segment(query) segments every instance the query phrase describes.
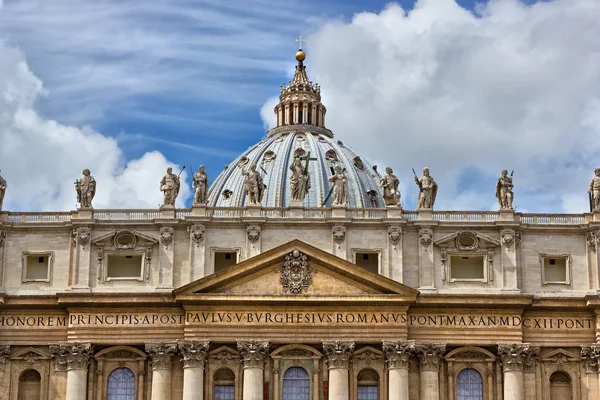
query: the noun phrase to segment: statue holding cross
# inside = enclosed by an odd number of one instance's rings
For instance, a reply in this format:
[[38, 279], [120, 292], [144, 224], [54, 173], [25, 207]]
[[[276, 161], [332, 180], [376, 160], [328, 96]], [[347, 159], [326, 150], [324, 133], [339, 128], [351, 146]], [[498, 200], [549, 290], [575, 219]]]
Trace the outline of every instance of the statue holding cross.
[[[296, 157], [290, 168], [292, 172], [290, 176], [291, 202], [296, 202], [303, 203], [305, 197], [311, 187], [310, 179], [310, 175], [308, 171], [309, 161], [318, 159], [310, 157], [310, 152], [305, 156]], [[306, 162], [304, 166], [301, 164], [304, 159]]]

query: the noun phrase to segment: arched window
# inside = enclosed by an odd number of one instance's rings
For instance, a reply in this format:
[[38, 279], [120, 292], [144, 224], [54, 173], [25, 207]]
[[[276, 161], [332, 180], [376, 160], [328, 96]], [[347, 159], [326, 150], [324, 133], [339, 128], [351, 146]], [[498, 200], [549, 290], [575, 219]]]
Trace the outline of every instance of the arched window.
[[134, 373], [129, 368], [119, 368], [112, 371], [108, 378], [107, 400], [135, 400], [135, 386], [136, 381]]
[[228, 368], [219, 368], [215, 373], [213, 377], [214, 389], [214, 400], [235, 400], [235, 374]]
[[378, 389], [379, 385], [379, 376], [377, 372], [371, 369], [364, 369], [358, 374], [357, 379], [357, 400], [377, 400], [380, 398], [378, 397], [379, 391]]
[[550, 384], [551, 400], [572, 400], [572, 395], [571, 380], [570, 376], [566, 373], [561, 371], [555, 371], [550, 377]]
[[308, 400], [310, 397], [310, 387], [309, 376], [306, 370], [300, 367], [292, 367], [287, 369], [283, 377], [283, 400]]
[[479, 372], [474, 369], [467, 368], [460, 371], [456, 379], [457, 389], [457, 396], [456, 400], [483, 400], [483, 379]]
[[25, 370], [21, 375], [19, 379], [18, 400], [39, 400], [41, 395], [41, 376], [38, 371], [34, 370]]

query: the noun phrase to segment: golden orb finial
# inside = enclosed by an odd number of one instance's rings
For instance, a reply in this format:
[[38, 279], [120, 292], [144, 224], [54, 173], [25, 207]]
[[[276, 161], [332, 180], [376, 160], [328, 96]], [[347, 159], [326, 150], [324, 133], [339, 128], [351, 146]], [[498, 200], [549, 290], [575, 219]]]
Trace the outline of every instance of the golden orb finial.
[[304, 51], [301, 49], [299, 49], [296, 54], [295, 57], [297, 61], [301, 62], [305, 60], [306, 59], [306, 55]]

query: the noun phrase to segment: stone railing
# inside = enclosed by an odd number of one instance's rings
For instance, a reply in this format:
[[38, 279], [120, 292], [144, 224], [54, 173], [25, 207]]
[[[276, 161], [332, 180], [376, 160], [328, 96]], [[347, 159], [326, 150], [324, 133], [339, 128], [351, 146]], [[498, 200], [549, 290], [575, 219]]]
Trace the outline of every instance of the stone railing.
[[268, 131], [267, 138], [277, 134], [291, 132], [309, 132], [317, 134], [322, 134], [328, 137], [333, 138], [333, 133], [329, 129], [309, 124], [299, 124], [295, 125], [286, 125], [274, 128]]
[[504, 222], [515, 222], [527, 225], [582, 225], [594, 220], [595, 215], [589, 214], [540, 214], [504, 213], [489, 211], [401, 211], [397, 209], [347, 209], [315, 208], [293, 209], [282, 207], [269, 208], [219, 207], [205, 207], [201, 213], [196, 213], [196, 209], [177, 209], [165, 214], [160, 210], [151, 209], [143, 210], [94, 210], [85, 216], [77, 211], [67, 212], [0, 212], [0, 222], [21, 224], [62, 223], [69, 222], [73, 219], [87, 219], [91, 218], [98, 221], [152, 221], [157, 219], [172, 218], [181, 220], [196, 217], [202, 217], [212, 219], [223, 219], [264, 218], [268, 220], [287, 219], [300, 219], [323, 220], [334, 219], [367, 220], [380, 221], [400, 218], [407, 221], [426, 220], [435, 221], [439, 223], [481, 223], [494, 224]]

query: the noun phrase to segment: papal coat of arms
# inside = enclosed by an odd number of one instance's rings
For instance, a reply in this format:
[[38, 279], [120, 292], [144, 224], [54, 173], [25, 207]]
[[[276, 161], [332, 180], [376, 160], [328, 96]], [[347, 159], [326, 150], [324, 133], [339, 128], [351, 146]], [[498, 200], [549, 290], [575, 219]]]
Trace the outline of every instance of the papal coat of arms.
[[307, 256], [298, 250], [294, 250], [285, 256], [284, 262], [280, 270], [280, 283], [282, 284], [284, 292], [288, 292], [295, 294], [302, 292], [302, 290], [307, 291], [310, 284], [312, 284], [312, 270], [309, 265]]

